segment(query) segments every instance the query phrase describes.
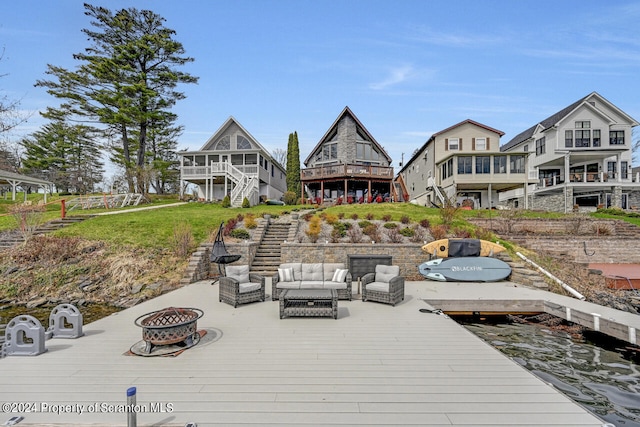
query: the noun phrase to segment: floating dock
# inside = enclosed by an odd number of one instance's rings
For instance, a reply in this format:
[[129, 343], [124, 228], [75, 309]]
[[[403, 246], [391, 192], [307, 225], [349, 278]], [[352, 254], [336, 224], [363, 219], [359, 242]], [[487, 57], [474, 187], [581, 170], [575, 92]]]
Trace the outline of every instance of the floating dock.
[[[0, 360], [1, 373], [0, 403], [20, 404], [21, 412], [2, 411], [0, 425], [12, 416], [24, 416], [20, 426], [47, 425], [126, 425], [126, 390], [137, 387], [137, 426], [172, 426], [195, 422], [199, 427], [223, 425], [320, 425], [536, 426], [560, 426], [603, 427], [603, 421], [446, 316], [419, 311], [449, 301], [470, 299], [551, 301], [549, 293], [527, 289], [508, 282], [482, 284], [420, 281], [406, 283], [405, 300], [396, 307], [362, 300], [339, 301], [338, 318], [279, 318], [279, 305], [271, 300], [234, 307], [218, 302], [218, 286], [205, 282], [198, 282], [84, 326], [84, 336], [74, 340], [47, 340], [47, 353], [29, 357], [10, 356]], [[134, 320], [145, 313], [169, 307], [197, 307], [205, 312], [197, 327], [205, 333], [198, 344], [175, 357], [146, 357], [125, 355], [142, 336]], [[602, 312], [601, 323], [612, 314]]]

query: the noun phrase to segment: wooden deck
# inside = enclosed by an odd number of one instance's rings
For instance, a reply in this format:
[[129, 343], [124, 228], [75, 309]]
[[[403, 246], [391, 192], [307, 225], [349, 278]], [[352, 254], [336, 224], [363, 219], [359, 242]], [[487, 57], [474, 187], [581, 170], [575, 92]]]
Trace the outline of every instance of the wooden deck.
[[[155, 411], [137, 414], [138, 426], [169, 426], [195, 422], [199, 426], [226, 425], [332, 425], [527, 426], [603, 426], [603, 422], [444, 315], [422, 313], [418, 310], [429, 306], [423, 299], [448, 295], [446, 284], [426, 282], [407, 282], [405, 301], [395, 307], [357, 300], [339, 302], [338, 318], [278, 318], [278, 304], [269, 300], [235, 308], [218, 302], [218, 287], [207, 282], [196, 283], [83, 327], [86, 335], [76, 340], [47, 340], [48, 352], [34, 357], [8, 357], [1, 360], [0, 402], [33, 402], [38, 410], [68, 403], [72, 412], [1, 414], [0, 425], [13, 414], [26, 417], [19, 425], [126, 425], [127, 414], [117, 412], [126, 402], [126, 389], [137, 386], [137, 403], [144, 409]], [[144, 357], [123, 355], [141, 338], [141, 330], [132, 323], [139, 315], [169, 306], [196, 307], [206, 312], [197, 327], [208, 331], [200, 343], [177, 357]], [[494, 287], [499, 296], [502, 286], [520, 290], [507, 282]]]

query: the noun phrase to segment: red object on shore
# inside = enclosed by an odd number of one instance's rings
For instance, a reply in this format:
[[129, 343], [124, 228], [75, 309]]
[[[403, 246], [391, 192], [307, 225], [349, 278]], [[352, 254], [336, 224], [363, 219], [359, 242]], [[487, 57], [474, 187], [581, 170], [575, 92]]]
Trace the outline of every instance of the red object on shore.
[[592, 263], [588, 265], [590, 269], [600, 270], [605, 278], [605, 282], [610, 289], [633, 290], [640, 290], [640, 264], [625, 264], [603, 263]]

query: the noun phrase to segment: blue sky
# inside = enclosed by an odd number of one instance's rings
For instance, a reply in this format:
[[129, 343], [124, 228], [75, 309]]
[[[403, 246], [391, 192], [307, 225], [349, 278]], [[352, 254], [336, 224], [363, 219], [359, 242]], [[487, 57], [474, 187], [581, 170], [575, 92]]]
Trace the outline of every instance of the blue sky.
[[[595, 90], [637, 120], [640, 116], [640, 39], [638, 35], [639, 1], [545, 0], [528, 1], [320, 0], [245, 0], [223, 1], [113, 0], [90, 2], [114, 10], [125, 8], [150, 9], [166, 19], [166, 26], [178, 32], [175, 37], [196, 61], [182, 69], [200, 78], [198, 85], [181, 86], [187, 97], [174, 109], [185, 129], [178, 148], [196, 150], [232, 115], [267, 149], [286, 148], [289, 132], [298, 131], [302, 161], [347, 105], [392, 157], [397, 168], [403, 152], [405, 160], [434, 133], [468, 118], [505, 132], [502, 145], [525, 129]], [[24, 0], [5, 3], [0, 18], [0, 47], [5, 48], [0, 70], [0, 95], [21, 100], [21, 109], [34, 113], [58, 102], [43, 89], [33, 87], [36, 80], [45, 78], [47, 63], [72, 69], [78, 64], [71, 56], [90, 46], [80, 29], [91, 28], [81, 0]], [[36, 130], [43, 122], [36, 113], [13, 137]]]

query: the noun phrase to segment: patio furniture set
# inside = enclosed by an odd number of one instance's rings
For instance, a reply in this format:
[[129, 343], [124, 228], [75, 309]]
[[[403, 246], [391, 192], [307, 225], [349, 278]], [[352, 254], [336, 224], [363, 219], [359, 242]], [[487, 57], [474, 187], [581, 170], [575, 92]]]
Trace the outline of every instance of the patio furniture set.
[[[342, 263], [286, 263], [279, 266], [278, 271], [272, 278], [272, 301], [279, 301], [280, 318], [298, 316], [308, 317], [325, 316], [337, 318], [338, 300], [352, 300], [352, 276]], [[241, 304], [265, 301], [265, 276], [250, 273], [248, 265], [230, 266], [226, 266], [226, 274], [219, 279], [219, 300], [235, 307]], [[375, 271], [361, 276], [361, 287], [362, 301], [374, 301], [394, 305], [404, 300], [404, 278], [400, 275], [399, 266], [387, 265], [375, 265]]]

